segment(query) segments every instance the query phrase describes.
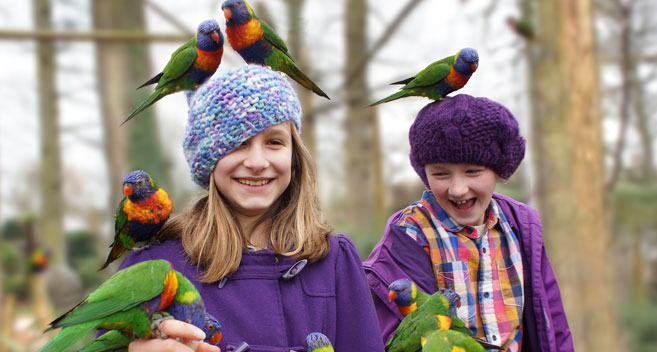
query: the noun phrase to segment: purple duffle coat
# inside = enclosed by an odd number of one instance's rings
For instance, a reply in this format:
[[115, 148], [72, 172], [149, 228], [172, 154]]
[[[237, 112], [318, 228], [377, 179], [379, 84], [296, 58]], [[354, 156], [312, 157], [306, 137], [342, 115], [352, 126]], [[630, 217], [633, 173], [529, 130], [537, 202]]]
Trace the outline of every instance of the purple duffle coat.
[[[542, 236], [542, 227], [538, 212], [526, 205], [496, 192], [493, 196], [500, 206], [514, 232], [519, 238], [523, 264], [525, 304], [522, 319], [523, 338], [521, 347], [523, 352], [570, 352], [574, 350], [571, 334], [563, 307], [559, 288], [547, 257]], [[389, 218], [385, 233], [364, 264], [369, 286], [373, 292], [375, 305], [384, 341], [388, 340], [397, 327], [402, 318], [393, 302], [388, 301], [388, 285], [393, 281], [400, 278], [411, 278], [423, 292], [432, 293], [438, 290], [430, 258], [423, 248], [395, 224], [399, 217], [401, 210]]]
[[327, 257], [317, 262], [308, 264], [301, 268], [293, 258], [277, 255], [270, 251], [244, 251], [239, 269], [220, 282], [202, 283], [195, 265], [190, 264], [179, 239], [168, 240], [159, 245], [130, 254], [122, 264], [121, 269], [142, 261], [154, 259], [165, 259], [170, 261], [176, 270], [187, 276], [200, 292], [208, 312], [215, 316], [223, 328], [223, 338], [219, 346], [223, 352], [230, 351], [244, 342], [248, 343], [251, 352], [277, 352], [306, 351], [305, 340], [308, 333], [317, 331], [325, 334], [332, 342], [336, 351], [384, 351], [376, 315], [360, 258], [353, 244], [345, 235], [331, 235], [329, 239], [330, 251]]

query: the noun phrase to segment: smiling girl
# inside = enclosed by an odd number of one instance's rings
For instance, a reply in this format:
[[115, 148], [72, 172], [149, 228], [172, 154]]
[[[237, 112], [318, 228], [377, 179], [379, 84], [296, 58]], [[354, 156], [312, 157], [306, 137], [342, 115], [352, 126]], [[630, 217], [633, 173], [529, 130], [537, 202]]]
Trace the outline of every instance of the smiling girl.
[[[283, 75], [263, 67], [252, 65], [233, 70], [199, 88], [189, 99], [189, 116], [183, 148], [194, 181], [209, 193], [187, 210], [169, 220], [159, 236], [167, 240], [160, 245], [131, 254], [121, 266], [125, 267], [141, 261], [158, 258], [167, 259], [194, 283], [204, 300], [207, 309], [223, 326], [222, 350], [229, 351], [248, 345], [250, 351], [306, 351], [306, 336], [312, 332], [321, 332], [329, 338], [337, 351], [382, 351], [383, 347], [372, 301], [359, 255], [346, 235], [334, 234], [322, 221], [315, 188], [316, 178], [314, 164], [300, 137], [301, 113], [298, 98]], [[130, 351], [160, 350], [165, 343], [181, 351], [217, 351], [190, 333], [195, 328], [189, 324], [165, 321], [164, 332], [174, 339], [139, 340], [130, 345]]]
[[560, 292], [545, 251], [539, 214], [529, 206], [494, 192], [498, 181], [509, 179], [525, 156], [525, 140], [520, 136], [517, 122], [509, 110], [494, 101], [462, 94], [426, 105], [418, 114], [409, 132], [411, 164], [427, 188], [421, 199], [393, 215], [388, 221], [385, 233], [364, 264], [374, 299], [384, 342], [390, 337], [403, 317], [393, 302], [388, 301], [388, 285], [397, 279], [410, 278], [423, 292], [432, 293], [444, 286], [459, 294], [461, 304], [456, 313], [474, 335], [509, 352], [528, 351], [573, 352], [572, 338], [562, 305]]

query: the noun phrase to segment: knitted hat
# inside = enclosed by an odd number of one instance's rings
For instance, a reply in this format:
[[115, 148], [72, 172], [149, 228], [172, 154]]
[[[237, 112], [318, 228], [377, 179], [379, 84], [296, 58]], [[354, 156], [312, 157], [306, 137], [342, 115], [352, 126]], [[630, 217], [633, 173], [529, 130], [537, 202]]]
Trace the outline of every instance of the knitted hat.
[[247, 140], [270, 127], [291, 120], [300, 131], [301, 127], [301, 110], [299, 101], [295, 93], [284, 76], [265, 67], [254, 65], [246, 65], [233, 70], [220, 77], [212, 79], [197, 89], [189, 98], [189, 114], [185, 137], [183, 144], [184, 153], [190, 169], [193, 181], [204, 188], [208, 186], [211, 174], [217, 162]]
[[500, 104], [485, 98], [477, 98], [464, 94], [448, 97], [441, 101], [428, 104], [419, 112], [409, 131], [409, 139], [411, 147], [410, 160], [413, 167], [427, 187], [429, 186], [424, 168], [426, 164], [437, 163], [465, 163], [485, 166], [496, 172], [501, 178], [508, 179], [515, 171], [524, 157], [525, 149], [525, 141], [519, 134], [518, 124], [511, 112]]

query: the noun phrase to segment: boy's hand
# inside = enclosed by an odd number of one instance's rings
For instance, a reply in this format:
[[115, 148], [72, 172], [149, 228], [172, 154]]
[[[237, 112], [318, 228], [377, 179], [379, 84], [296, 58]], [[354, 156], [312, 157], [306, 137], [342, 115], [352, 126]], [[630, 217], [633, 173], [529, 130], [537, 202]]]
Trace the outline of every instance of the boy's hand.
[[171, 319], [162, 322], [162, 328], [164, 332], [169, 338], [167, 339], [141, 339], [133, 341], [129, 346], [128, 351], [131, 352], [150, 351], [179, 352], [220, 352], [219, 348], [203, 342], [205, 335], [203, 331], [195, 326], [178, 320]]

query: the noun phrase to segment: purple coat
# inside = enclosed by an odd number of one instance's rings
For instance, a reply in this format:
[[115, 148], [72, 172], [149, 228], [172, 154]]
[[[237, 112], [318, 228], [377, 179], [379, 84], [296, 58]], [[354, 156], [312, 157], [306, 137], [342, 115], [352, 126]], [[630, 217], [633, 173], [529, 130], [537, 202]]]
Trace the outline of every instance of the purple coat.
[[[502, 195], [495, 193], [494, 197], [500, 206], [514, 232], [519, 238], [523, 262], [525, 303], [523, 315], [523, 332], [522, 351], [551, 352], [569, 352], [574, 350], [571, 334], [563, 308], [559, 288], [547, 257], [542, 236], [542, 227], [538, 212], [524, 204]], [[413, 280], [421, 291], [429, 293], [438, 291], [430, 257], [423, 248], [395, 224], [401, 211], [390, 217], [387, 224], [385, 233], [364, 264], [369, 285], [374, 294], [374, 301], [381, 328], [383, 340], [387, 341], [397, 327], [402, 318], [393, 302], [388, 301], [388, 284], [397, 279], [407, 277]]]
[[[195, 266], [189, 263], [179, 240], [169, 240], [159, 245], [130, 254], [122, 264], [122, 268], [150, 259], [165, 259], [170, 261], [176, 269], [189, 278], [201, 294], [208, 312], [215, 316], [223, 328], [223, 338], [219, 346], [225, 352], [244, 341], [249, 344], [251, 352], [273, 352], [306, 351], [305, 340], [307, 334], [315, 331], [324, 333], [332, 342], [336, 351], [383, 351], [381, 336], [372, 300], [359, 256], [354, 246], [345, 235], [329, 236], [330, 251], [327, 258], [307, 265], [299, 271], [289, 270], [296, 263], [293, 258], [276, 255], [270, 251], [243, 252], [241, 263], [237, 271], [229, 275], [227, 280], [207, 284], [199, 281], [200, 276]], [[286, 278], [282, 277], [288, 270], [292, 277]]]

